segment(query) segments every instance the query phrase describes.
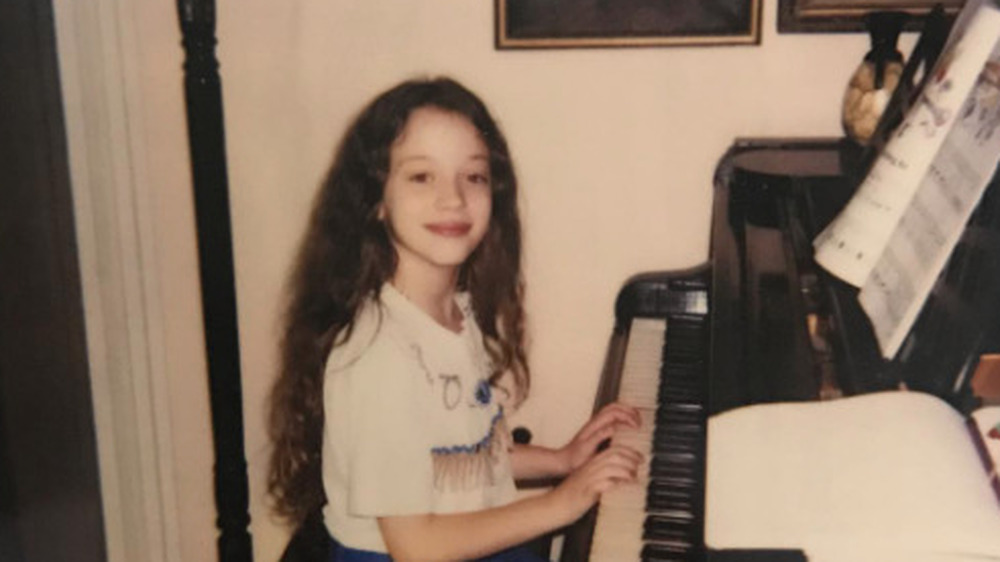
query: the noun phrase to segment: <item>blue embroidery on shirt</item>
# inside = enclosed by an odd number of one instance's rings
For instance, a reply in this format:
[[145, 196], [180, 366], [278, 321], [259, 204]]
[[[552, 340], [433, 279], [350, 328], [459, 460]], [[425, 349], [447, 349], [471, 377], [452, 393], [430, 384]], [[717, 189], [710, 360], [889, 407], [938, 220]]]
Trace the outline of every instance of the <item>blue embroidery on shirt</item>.
[[491, 420], [489, 429], [487, 433], [482, 439], [475, 443], [468, 445], [457, 445], [445, 447], [433, 447], [431, 450], [432, 454], [439, 455], [448, 455], [464, 453], [475, 453], [481, 450], [491, 442], [497, 425], [502, 418], [503, 413], [503, 409], [499, 408], [497, 412]]
[[512, 484], [509, 467], [504, 461], [505, 452], [509, 440], [506, 436], [506, 426], [503, 416], [503, 411], [500, 409], [492, 419], [489, 430], [484, 438], [473, 444], [447, 447], [432, 447], [431, 452], [434, 489], [438, 491], [466, 491], [502, 485]]
[[491, 399], [491, 388], [489, 384], [486, 380], [481, 380], [477, 386], [475, 392], [475, 398], [478, 403], [484, 405], [488, 404]]

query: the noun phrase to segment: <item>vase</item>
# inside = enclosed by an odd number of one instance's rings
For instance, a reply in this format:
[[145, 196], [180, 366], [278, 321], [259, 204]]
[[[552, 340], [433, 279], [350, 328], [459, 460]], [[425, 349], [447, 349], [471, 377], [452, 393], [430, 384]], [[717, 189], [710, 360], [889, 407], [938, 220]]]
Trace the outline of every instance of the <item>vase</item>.
[[842, 123], [847, 136], [863, 146], [868, 144], [889, 101], [899, 82], [903, 69], [904, 56], [897, 50], [897, 41], [903, 25], [909, 16], [906, 12], [888, 11], [870, 12], [866, 17], [866, 27], [870, 35], [871, 47], [860, 64], [852, 75], [843, 98], [842, 111]]

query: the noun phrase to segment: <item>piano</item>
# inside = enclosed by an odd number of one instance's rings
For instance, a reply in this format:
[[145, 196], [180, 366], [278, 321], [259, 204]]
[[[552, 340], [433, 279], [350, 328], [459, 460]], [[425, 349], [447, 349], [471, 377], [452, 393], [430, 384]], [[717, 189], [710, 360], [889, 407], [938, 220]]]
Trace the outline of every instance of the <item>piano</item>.
[[850, 199], [867, 155], [844, 139], [738, 139], [721, 159], [715, 174], [710, 263], [692, 270], [641, 274], [627, 282], [616, 299], [615, 323], [594, 409], [617, 399], [640, 408], [645, 430], [620, 434], [614, 438], [643, 452], [649, 462], [640, 472], [638, 483], [616, 487], [565, 534], [561, 561], [671, 561], [806, 560], [800, 551], [712, 551], [704, 542], [707, 417], [743, 405], [772, 402], [831, 400], [846, 396], [904, 387], [934, 393], [965, 414], [978, 404], [969, 382], [981, 355], [1000, 351], [1000, 257], [1000, 189], [991, 184], [899, 354], [891, 361], [882, 359], [866, 316], [856, 301], [857, 290], [826, 274], [812, 259], [811, 241]]

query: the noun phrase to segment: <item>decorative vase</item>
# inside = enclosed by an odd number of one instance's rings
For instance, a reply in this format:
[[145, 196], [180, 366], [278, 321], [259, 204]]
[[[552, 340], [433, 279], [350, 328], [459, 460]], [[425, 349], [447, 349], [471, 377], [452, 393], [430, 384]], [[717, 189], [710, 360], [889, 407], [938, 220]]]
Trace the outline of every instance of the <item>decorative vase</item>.
[[910, 15], [904, 12], [888, 11], [870, 12], [866, 17], [866, 26], [870, 36], [871, 48], [853, 74], [848, 84], [843, 100], [842, 109], [842, 123], [847, 136], [862, 145], [867, 145], [898, 83], [903, 70], [903, 56], [897, 49], [897, 41], [903, 25]]

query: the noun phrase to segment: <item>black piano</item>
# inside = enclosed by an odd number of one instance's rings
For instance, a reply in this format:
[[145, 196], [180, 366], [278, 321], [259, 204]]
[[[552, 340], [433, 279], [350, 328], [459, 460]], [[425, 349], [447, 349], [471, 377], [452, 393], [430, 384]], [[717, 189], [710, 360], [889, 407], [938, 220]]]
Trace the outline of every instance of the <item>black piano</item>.
[[650, 424], [651, 434], [629, 437], [650, 459], [649, 474], [639, 485], [607, 494], [593, 510], [566, 533], [562, 561], [633, 560], [709, 561], [744, 560], [805, 560], [801, 552], [710, 551], [704, 543], [705, 452], [707, 416], [755, 403], [824, 400], [905, 386], [940, 396], [962, 413], [978, 405], [969, 381], [981, 355], [1000, 351], [1000, 190], [992, 181], [901, 350], [891, 362], [881, 358], [869, 322], [855, 299], [857, 290], [828, 275], [812, 260], [812, 240], [849, 200], [864, 169], [865, 155], [856, 145], [841, 139], [738, 139], [719, 162], [715, 176], [710, 263], [694, 270], [644, 274], [629, 281], [617, 296], [615, 327], [594, 409], [618, 398], [641, 407]]

